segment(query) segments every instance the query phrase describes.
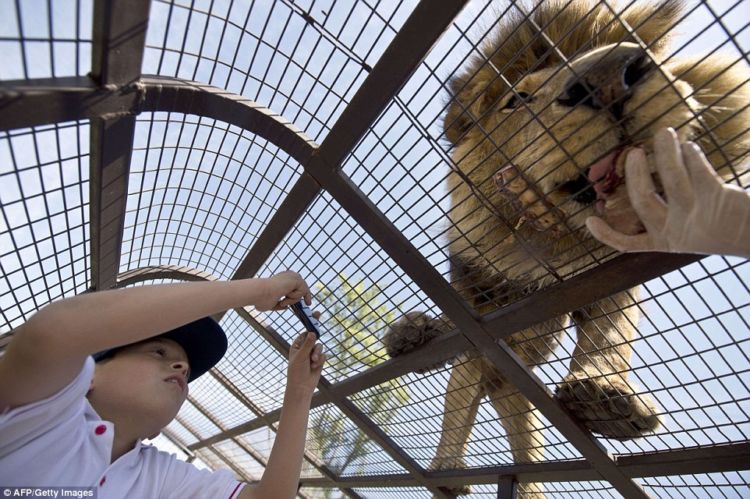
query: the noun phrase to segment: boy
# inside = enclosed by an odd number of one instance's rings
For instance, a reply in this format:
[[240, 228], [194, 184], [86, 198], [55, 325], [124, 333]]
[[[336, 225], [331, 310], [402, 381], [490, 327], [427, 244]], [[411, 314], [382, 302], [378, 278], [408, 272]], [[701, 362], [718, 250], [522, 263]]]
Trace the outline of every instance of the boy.
[[[325, 360], [313, 333], [299, 336], [291, 346], [286, 390], [275, 443], [261, 481], [253, 486], [238, 483], [227, 470], [203, 471], [153, 447], [141, 445], [141, 439], [155, 437], [175, 416], [188, 394], [187, 384], [216, 364], [226, 350], [226, 336], [217, 323], [206, 316], [232, 308], [252, 305], [259, 310], [279, 310], [304, 298], [309, 305], [312, 296], [305, 281], [295, 272], [284, 272], [266, 279], [249, 279], [224, 282], [199, 282], [137, 287], [86, 294], [49, 304], [18, 328], [0, 361], [0, 486], [95, 487], [99, 498], [295, 498], [301, 467], [310, 402]], [[90, 356], [96, 352], [97, 364]]]

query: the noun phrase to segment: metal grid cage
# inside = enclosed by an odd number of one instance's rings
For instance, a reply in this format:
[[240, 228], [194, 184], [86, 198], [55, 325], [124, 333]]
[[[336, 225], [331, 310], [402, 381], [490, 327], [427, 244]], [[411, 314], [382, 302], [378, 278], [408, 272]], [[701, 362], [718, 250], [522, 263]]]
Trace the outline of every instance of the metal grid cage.
[[[8, 344], [15, 328], [45, 304], [89, 290], [187, 280], [240, 279], [294, 268], [312, 284], [325, 316], [323, 342], [330, 357], [313, 400], [299, 497], [448, 498], [461, 491], [473, 497], [742, 497], [750, 495], [750, 268], [743, 258], [680, 255], [622, 255], [593, 243], [580, 222], [597, 200], [590, 172], [625, 145], [645, 143], [658, 125], [689, 129], [727, 181], [749, 189], [750, 106], [748, 1], [695, 0], [658, 2], [573, 0], [542, 2], [506, 0], [385, 1], [73, 0], [2, 0], [0, 9], [0, 345]], [[258, 481], [269, 456], [282, 404], [286, 353], [299, 325], [291, 313], [265, 314], [248, 308], [229, 311], [220, 319], [229, 337], [229, 351], [209, 375], [197, 381], [179, 415], [162, 433], [181, 456], [202, 466], [230, 468], [241, 480]], [[585, 56], [603, 45], [602, 61], [626, 49], [638, 54], [626, 77], [632, 86], [652, 84], [649, 95], [596, 103]], [[425, 347], [388, 349], [387, 336], [400, 328], [422, 339], [440, 331]], [[628, 140], [612, 143], [614, 132], [624, 132]]]

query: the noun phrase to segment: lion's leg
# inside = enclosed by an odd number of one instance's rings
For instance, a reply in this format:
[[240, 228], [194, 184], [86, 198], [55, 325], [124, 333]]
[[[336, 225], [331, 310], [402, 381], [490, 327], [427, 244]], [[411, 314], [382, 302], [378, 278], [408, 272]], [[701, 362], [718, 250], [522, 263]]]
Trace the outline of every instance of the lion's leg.
[[[492, 384], [486, 388], [490, 400], [501, 419], [502, 424], [505, 430], [511, 452], [516, 463], [538, 462], [543, 460], [543, 448], [544, 444], [543, 427], [535, 407], [518, 391], [512, 386], [504, 383], [499, 385]], [[532, 493], [536, 499], [544, 499], [542, 484], [534, 483], [525, 484], [525, 492]]]
[[[484, 388], [481, 384], [481, 370], [479, 366], [481, 359], [476, 358], [470, 359], [465, 354], [458, 358], [451, 372], [446, 392], [443, 415], [441, 436], [436, 453], [429, 467], [430, 470], [450, 469], [460, 469], [464, 467], [464, 455], [480, 403], [485, 393]], [[451, 491], [456, 495], [470, 493], [469, 487], [463, 487]]]
[[660, 423], [653, 400], [647, 395], [636, 395], [627, 380], [632, 350], [630, 343], [634, 336], [639, 314], [634, 298], [638, 292], [637, 288], [626, 292], [620, 293], [573, 314], [577, 329], [577, 343], [571, 362], [569, 374], [558, 388], [557, 396], [566, 407], [591, 430], [609, 438], [624, 439], [636, 438], [657, 428]]

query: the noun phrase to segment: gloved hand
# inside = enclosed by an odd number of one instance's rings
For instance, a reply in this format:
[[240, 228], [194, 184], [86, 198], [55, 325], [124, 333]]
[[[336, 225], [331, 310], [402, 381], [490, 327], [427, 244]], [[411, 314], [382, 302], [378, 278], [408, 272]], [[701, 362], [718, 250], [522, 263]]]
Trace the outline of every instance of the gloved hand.
[[693, 143], [680, 144], [673, 129], [663, 129], [654, 135], [654, 162], [665, 191], [666, 200], [656, 193], [645, 154], [641, 149], [631, 150], [626, 159], [625, 169], [627, 192], [634, 209], [648, 232], [635, 235], [626, 235], [614, 230], [603, 220], [597, 217], [589, 217], [586, 221], [587, 228], [596, 239], [622, 252], [641, 252], [650, 251], [734, 255], [750, 258], [750, 194], [735, 185], [725, 184], [716, 173], [699, 148]]

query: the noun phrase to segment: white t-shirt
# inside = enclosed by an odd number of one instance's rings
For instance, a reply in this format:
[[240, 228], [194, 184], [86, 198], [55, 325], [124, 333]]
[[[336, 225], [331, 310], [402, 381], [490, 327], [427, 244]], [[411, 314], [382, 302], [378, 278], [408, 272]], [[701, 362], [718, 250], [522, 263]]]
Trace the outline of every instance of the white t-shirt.
[[218, 498], [235, 499], [243, 486], [228, 470], [202, 470], [152, 446], [138, 443], [136, 447], [110, 464], [114, 431], [113, 423], [101, 419], [85, 397], [94, 373], [94, 360], [88, 356], [81, 372], [70, 384], [49, 398], [9, 410], [0, 415], [0, 486], [9, 487], [46, 486], [97, 487], [97, 499]]

